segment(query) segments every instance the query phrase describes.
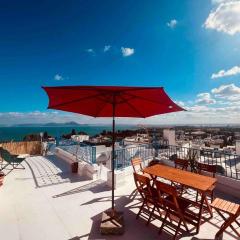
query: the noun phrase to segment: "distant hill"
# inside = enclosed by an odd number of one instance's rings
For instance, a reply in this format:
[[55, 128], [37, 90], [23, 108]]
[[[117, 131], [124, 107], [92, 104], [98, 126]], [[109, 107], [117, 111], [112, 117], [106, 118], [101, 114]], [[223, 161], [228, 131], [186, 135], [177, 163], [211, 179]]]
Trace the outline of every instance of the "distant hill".
[[88, 124], [80, 124], [73, 121], [69, 122], [61, 123], [58, 123], [52, 122], [44, 124], [31, 124], [33, 123], [25, 124], [18, 124], [12, 126], [14, 127], [61, 127], [76, 126], [84, 126], [82, 125], [86, 126]]

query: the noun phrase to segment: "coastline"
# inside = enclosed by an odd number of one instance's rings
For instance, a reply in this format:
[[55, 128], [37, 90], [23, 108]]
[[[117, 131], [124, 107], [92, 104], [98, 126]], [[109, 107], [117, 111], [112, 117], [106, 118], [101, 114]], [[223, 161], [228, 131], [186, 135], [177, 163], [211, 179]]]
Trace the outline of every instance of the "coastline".
[[[109, 125], [98, 125], [100, 126], [95, 125], [91, 126], [87, 125], [88, 126], [84, 125], [82, 126], [78, 125], [76, 126], [36, 126], [32, 127], [28, 126], [20, 127], [17, 126], [13, 127], [0, 127], [0, 141], [22, 141], [24, 137], [25, 136], [29, 134], [40, 134], [38, 133], [47, 131], [49, 135], [54, 137], [61, 136], [64, 134], [70, 133], [74, 128], [77, 132], [81, 131], [86, 132], [88, 135], [93, 136], [100, 133], [104, 130], [109, 131], [113, 128]], [[116, 127], [116, 131], [117, 130], [136, 129], [137, 127], [133, 125], [120, 125]]]

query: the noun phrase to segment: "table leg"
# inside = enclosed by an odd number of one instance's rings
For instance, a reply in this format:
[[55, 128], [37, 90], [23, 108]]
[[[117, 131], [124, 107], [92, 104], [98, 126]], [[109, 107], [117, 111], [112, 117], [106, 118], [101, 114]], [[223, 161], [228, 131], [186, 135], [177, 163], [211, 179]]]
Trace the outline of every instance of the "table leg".
[[212, 209], [209, 203], [208, 202], [206, 195], [205, 198], [205, 202], [207, 206], [207, 208], [211, 216], [212, 219], [213, 216]]
[[201, 223], [203, 208], [203, 206], [206, 195], [205, 193], [200, 194], [202, 195], [201, 199], [199, 212], [198, 217], [197, 228], [196, 231], [198, 235], [199, 232]]
[[153, 181], [152, 182], [152, 187], [154, 187], [155, 182], [157, 178], [157, 176], [150, 175]]

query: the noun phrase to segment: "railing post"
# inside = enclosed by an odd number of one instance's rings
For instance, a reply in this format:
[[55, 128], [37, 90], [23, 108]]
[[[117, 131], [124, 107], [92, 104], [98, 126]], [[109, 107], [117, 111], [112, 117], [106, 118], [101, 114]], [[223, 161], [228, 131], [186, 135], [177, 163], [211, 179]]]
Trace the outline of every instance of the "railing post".
[[97, 147], [93, 146], [91, 148], [91, 154], [92, 152], [91, 157], [91, 161], [89, 161], [93, 164], [97, 163], [96, 162], [96, 148]]

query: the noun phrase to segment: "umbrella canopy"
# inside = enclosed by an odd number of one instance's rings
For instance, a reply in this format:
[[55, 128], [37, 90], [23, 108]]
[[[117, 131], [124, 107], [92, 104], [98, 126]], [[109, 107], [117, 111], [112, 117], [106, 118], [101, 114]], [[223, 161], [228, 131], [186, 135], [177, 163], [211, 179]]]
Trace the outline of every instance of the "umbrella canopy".
[[66, 86], [64, 87], [43, 87], [49, 96], [49, 108], [55, 109], [87, 115], [95, 117], [113, 117], [113, 105], [115, 105], [115, 117], [136, 117], [143, 118], [165, 113], [180, 111], [184, 110], [174, 103], [167, 95], [162, 87], [130, 87], [96, 86], [97, 87], [89, 86]]
[[77, 113], [94, 117], [113, 117], [112, 158], [112, 208], [114, 211], [114, 160], [115, 130], [115, 117], [129, 117], [144, 118], [156, 115], [180, 111], [184, 110], [170, 99], [162, 87], [131, 87], [109, 86], [63, 86], [59, 87], [42, 87], [47, 92], [49, 99], [49, 104], [48, 108]]

